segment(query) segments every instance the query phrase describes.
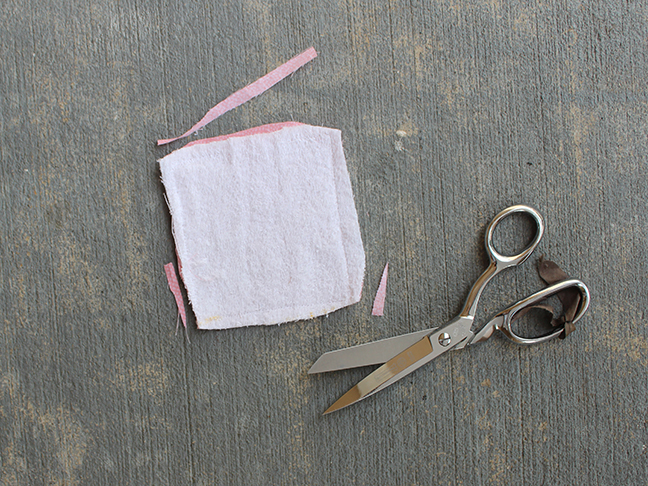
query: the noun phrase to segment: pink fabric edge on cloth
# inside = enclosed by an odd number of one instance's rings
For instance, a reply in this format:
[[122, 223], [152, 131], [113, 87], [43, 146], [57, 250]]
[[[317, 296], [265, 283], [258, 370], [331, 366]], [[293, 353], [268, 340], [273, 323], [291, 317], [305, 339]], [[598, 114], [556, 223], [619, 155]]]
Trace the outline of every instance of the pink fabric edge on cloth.
[[387, 280], [388, 274], [388, 267], [389, 263], [387, 263], [384, 268], [379, 286], [375, 298], [372, 311], [372, 316], [383, 316], [384, 307], [386, 295]]
[[186, 319], [186, 313], [180, 288], [179, 283], [176, 276], [175, 268], [173, 263], [167, 263], [164, 267], [169, 287], [175, 298], [178, 309], [178, 311], [185, 329], [187, 328]]
[[223, 114], [261, 94], [291, 74], [316, 57], [317, 53], [313, 46], [275, 69], [261, 78], [231, 95], [208, 111], [204, 117], [184, 134], [178, 137], [158, 140], [157, 145], [164, 145], [188, 136], [202, 128], [215, 119]]
[[282, 122], [278, 123], [268, 124], [244, 130], [230, 134], [218, 136], [210, 138], [197, 140], [187, 143], [185, 147], [220, 141], [235, 137], [241, 137], [263, 133], [271, 133], [280, 130], [284, 128], [303, 125], [303, 123], [297, 122]]

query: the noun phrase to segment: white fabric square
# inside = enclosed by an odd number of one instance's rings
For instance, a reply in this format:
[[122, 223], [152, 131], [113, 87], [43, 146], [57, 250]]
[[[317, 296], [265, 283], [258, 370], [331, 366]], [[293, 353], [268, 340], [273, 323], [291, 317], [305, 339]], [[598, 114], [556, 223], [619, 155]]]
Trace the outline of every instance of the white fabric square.
[[353, 197], [339, 130], [292, 123], [262, 127], [230, 136], [192, 143], [160, 159], [161, 172], [168, 199], [181, 274], [200, 329], [223, 329], [242, 326], [274, 324], [320, 316], [359, 301], [363, 282], [365, 259]]

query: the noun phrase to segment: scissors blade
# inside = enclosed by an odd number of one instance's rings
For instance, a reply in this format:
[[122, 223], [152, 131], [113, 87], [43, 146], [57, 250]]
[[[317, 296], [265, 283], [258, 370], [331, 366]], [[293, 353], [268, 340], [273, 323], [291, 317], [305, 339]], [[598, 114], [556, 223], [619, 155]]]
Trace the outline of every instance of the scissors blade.
[[457, 318], [444, 326], [421, 339], [388, 361], [353, 387], [325, 411], [324, 415], [344, 408], [368, 397], [383, 389], [416, 370], [430, 361], [453, 348], [472, 336], [470, 329], [473, 319], [465, 318]]
[[383, 364], [390, 359], [431, 333], [438, 328], [432, 328], [364, 344], [332, 351], [322, 354], [309, 370], [308, 374], [320, 373], [340, 370], [379, 364]]

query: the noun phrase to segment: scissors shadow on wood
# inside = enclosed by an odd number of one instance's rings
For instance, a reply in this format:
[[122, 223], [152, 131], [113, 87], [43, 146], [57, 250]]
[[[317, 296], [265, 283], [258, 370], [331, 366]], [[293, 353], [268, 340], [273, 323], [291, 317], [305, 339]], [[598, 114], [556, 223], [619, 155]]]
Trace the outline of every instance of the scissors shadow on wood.
[[[525, 205], [514, 205], [500, 212], [486, 228], [485, 244], [490, 264], [473, 285], [459, 315], [441, 327], [427, 329], [352, 347], [328, 352], [322, 355], [309, 370], [309, 374], [333, 371], [378, 364], [382, 365], [358, 383], [326, 410], [324, 414], [339, 410], [375, 394], [450, 350], [457, 350], [487, 340], [498, 330], [515, 343], [522, 345], [538, 344], [560, 337], [564, 331], [564, 325], [537, 337], [522, 337], [512, 329], [511, 323], [519, 315], [541, 302], [567, 289], [575, 288], [580, 294], [580, 303], [571, 324], [577, 322], [588, 309], [590, 298], [588, 287], [581, 280], [569, 279], [555, 283], [519, 301], [496, 314], [491, 320], [479, 329], [472, 330], [478, 303], [483, 290], [492, 278], [507, 268], [520, 265], [528, 259], [542, 239], [544, 232], [544, 220], [537, 210]], [[503, 219], [515, 213], [524, 213], [530, 215], [536, 225], [535, 237], [528, 246], [517, 255], [509, 256], [500, 254], [494, 247], [493, 236], [496, 228]]]

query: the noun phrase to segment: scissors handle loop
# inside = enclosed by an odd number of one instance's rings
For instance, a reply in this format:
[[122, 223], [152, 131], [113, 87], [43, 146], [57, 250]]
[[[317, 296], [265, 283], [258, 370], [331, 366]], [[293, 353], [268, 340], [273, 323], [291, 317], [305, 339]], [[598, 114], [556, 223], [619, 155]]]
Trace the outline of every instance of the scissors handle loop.
[[[545, 227], [543, 219], [539, 212], [533, 208], [525, 205], [516, 205], [505, 209], [496, 216], [487, 228], [485, 236], [485, 244], [490, 260], [502, 269], [523, 264], [533, 252], [539, 243], [543, 236]], [[517, 255], [510, 256], [502, 255], [495, 249], [493, 241], [495, 229], [501, 221], [515, 213], [525, 213], [532, 217], [536, 224], [536, 233], [534, 238], [528, 246]]]
[[590, 300], [590, 294], [586, 285], [579, 280], [573, 279], [568, 279], [551, 285], [523, 299], [500, 312], [474, 336], [468, 344], [474, 344], [485, 341], [491, 337], [496, 330], [500, 331], [517, 344], [525, 345], [538, 344], [560, 337], [564, 330], [564, 325], [542, 336], [531, 338], [520, 336], [513, 331], [511, 324], [519, 313], [526, 309], [534, 306], [568, 288], [576, 288], [580, 294], [580, 299], [579, 306], [571, 322], [575, 323], [581, 318], [588, 308]]
[[576, 323], [582, 316], [588, 308], [590, 300], [590, 295], [587, 286], [579, 280], [573, 279], [569, 279], [554, 284], [522, 300], [498, 314], [503, 317], [503, 321], [497, 328], [515, 343], [524, 345], [537, 344], [551, 340], [560, 336], [564, 330], [564, 325], [549, 333], [535, 338], [528, 338], [517, 335], [511, 328], [511, 324], [518, 313], [527, 308], [531, 307], [564, 290], [570, 288], [575, 288], [579, 291], [581, 296], [578, 309], [571, 323]]
[[[474, 318], [478, 302], [482, 292], [485, 287], [492, 278], [503, 270], [510, 267], [519, 265], [526, 261], [533, 252], [543, 237], [545, 227], [543, 219], [539, 212], [533, 208], [525, 205], [515, 205], [505, 209], [495, 216], [495, 217], [487, 227], [485, 235], [485, 245], [490, 261], [490, 265], [478, 279], [473, 286], [468, 296], [460, 315], [462, 317]], [[496, 228], [501, 221], [515, 213], [525, 213], [531, 216], [536, 224], [536, 233], [534, 238], [528, 246], [517, 255], [508, 256], [500, 254], [494, 246], [493, 237]]]

